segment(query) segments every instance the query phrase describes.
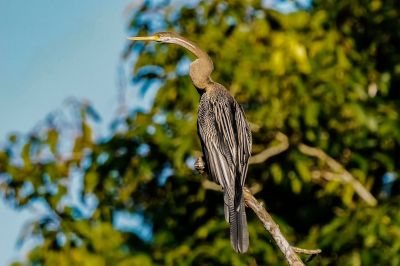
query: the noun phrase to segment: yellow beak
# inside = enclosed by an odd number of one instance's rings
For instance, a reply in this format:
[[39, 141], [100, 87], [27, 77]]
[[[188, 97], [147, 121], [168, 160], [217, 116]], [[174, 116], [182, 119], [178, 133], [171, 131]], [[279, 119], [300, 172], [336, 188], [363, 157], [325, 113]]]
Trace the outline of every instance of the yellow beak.
[[135, 37], [128, 37], [129, 40], [136, 41], [158, 41], [159, 39], [159, 37], [155, 35], [153, 36], [149, 36], [139, 37], [141, 36]]

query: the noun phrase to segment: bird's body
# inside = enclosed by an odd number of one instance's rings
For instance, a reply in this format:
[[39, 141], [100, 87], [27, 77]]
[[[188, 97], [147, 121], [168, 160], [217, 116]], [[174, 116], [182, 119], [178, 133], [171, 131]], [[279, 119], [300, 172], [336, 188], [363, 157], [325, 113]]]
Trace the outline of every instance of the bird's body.
[[247, 251], [249, 242], [245, 209], [243, 197], [243, 188], [247, 172], [248, 161], [251, 151], [251, 133], [243, 112], [242, 108], [222, 85], [212, 82], [201, 96], [198, 114], [198, 133], [201, 141], [204, 157], [206, 162], [208, 175], [212, 177], [214, 181], [222, 186], [224, 193], [224, 208], [225, 218], [230, 224], [231, 243], [235, 251], [242, 253]]
[[243, 195], [243, 191], [251, 150], [251, 133], [242, 108], [223, 86], [213, 81], [210, 76], [213, 70], [213, 63], [210, 57], [194, 43], [174, 33], [168, 32], [161, 32], [149, 37], [134, 37], [130, 40], [147, 40], [178, 44], [192, 52], [198, 58], [190, 64], [189, 70], [193, 84], [199, 92], [201, 96], [198, 113], [198, 132], [201, 142], [205, 163], [205, 165], [196, 161], [196, 169], [206, 169], [207, 173], [216, 182], [222, 186], [224, 193], [224, 208], [225, 218], [230, 224], [230, 235], [231, 243], [235, 251], [240, 253], [247, 252], [249, 240]]

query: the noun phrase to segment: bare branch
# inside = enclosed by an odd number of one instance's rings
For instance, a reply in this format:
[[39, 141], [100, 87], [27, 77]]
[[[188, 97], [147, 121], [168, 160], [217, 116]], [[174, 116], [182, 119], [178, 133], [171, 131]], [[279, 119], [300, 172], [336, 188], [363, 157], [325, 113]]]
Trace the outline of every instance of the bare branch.
[[300, 152], [307, 155], [317, 158], [326, 163], [327, 165], [333, 172], [326, 171], [317, 173], [329, 180], [340, 178], [342, 181], [351, 185], [356, 193], [370, 206], [377, 206], [377, 201], [375, 197], [355, 178], [338, 162], [334, 159], [328, 155], [322, 150], [318, 148], [311, 147], [301, 143], [298, 147]]
[[261, 128], [261, 126], [255, 123], [249, 122], [248, 121], [251, 131], [254, 132], [258, 132]]
[[295, 247], [292, 246], [292, 249], [297, 253], [305, 254], [310, 255], [314, 255], [318, 254], [322, 252], [321, 249], [311, 249], [313, 250], [306, 249]]
[[324, 170], [325, 171], [313, 170], [311, 173], [313, 179], [316, 180], [332, 181], [343, 182], [343, 179], [342, 174]]
[[[321, 249], [310, 250], [294, 247], [292, 247], [283, 235], [278, 226], [270, 215], [266, 210], [261, 203], [256, 200], [249, 189], [245, 187], [243, 190], [245, 203], [247, 207], [251, 208], [263, 224], [265, 228], [271, 235], [275, 241], [277, 245], [284, 255], [287, 261], [290, 266], [300, 266], [305, 265], [296, 253], [299, 253], [311, 255], [315, 255], [321, 253]], [[205, 189], [215, 190], [221, 192], [223, 188], [215, 183], [208, 180], [203, 180], [202, 184]]]
[[[208, 180], [209, 179], [204, 179], [202, 182], [203, 189], [204, 188], [209, 190], [220, 191], [218, 192], [223, 192], [223, 190], [221, 186], [216, 183], [213, 182]], [[257, 183], [248, 188], [253, 195], [256, 194], [262, 190], [262, 186], [259, 184]]]
[[284, 133], [278, 132], [274, 138], [280, 142], [279, 144], [272, 147], [270, 147], [257, 154], [253, 156], [249, 159], [249, 164], [257, 164], [265, 162], [265, 161], [271, 157], [281, 153], [286, 150], [289, 147], [288, 138]]
[[299, 266], [304, 264], [291, 246], [281, 232], [278, 225], [274, 221], [267, 211], [263, 207], [254, 197], [248, 189], [244, 187], [244, 197], [246, 205], [251, 208], [263, 224], [265, 228], [271, 235], [275, 241], [277, 245], [284, 255], [289, 265]]
[[203, 189], [204, 188], [209, 190], [220, 191], [218, 192], [223, 192], [223, 190], [221, 186], [217, 184], [206, 179], [205, 178], [202, 182]]

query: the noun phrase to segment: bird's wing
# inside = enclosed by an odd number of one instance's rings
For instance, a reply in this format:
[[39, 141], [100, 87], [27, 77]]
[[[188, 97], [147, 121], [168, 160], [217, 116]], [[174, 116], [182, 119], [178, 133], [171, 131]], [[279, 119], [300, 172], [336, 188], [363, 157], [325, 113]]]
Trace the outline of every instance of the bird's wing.
[[251, 155], [251, 150], [252, 140], [251, 131], [249, 126], [246, 120], [243, 109], [239, 104], [235, 102], [236, 107], [235, 116], [236, 126], [237, 130], [238, 152], [238, 164], [239, 170], [241, 174], [241, 186], [243, 187], [245, 182], [248, 166], [248, 161]]
[[202, 108], [202, 112], [199, 112], [199, 118], [198, 129], [202, 142], [203, 151], [207, 164], [209, 173], [213, 179], [223, 187], [228, 193], [230, 197], [234, 196], [234, 190], [235, 167], [233, 158], [229, 146], [233, 145], [234, 141], [233, 135], [231, 133], [232, 131], [231, 114], [227, 112], [219, 102], [208, 102], [207, 105]]
[[243, 187], [247, 170], [247, 163], [250, 156], [251, 140], [249, 137], [250, 132], [242, 110], [237, 103], [221, 102], [212, 102], [205, 111], [208, 119], [208, 126], [203, 123], [199, 123], [199, 133], [202, 140], [203, 149], [211, 176], [221, 185], [226, 189], [231, 199], [235, 194], [235, 183], [238, 188]]

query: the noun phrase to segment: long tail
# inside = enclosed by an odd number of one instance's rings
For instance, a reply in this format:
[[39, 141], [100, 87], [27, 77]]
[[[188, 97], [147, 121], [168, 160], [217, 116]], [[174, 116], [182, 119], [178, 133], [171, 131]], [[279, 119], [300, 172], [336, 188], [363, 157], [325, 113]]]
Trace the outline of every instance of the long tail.
[[249, 242], [249, 238], [247, 224], [245, 208], [243, 196], [242, 194], [238, 208], [235, 208], [233, 199], [230, 200], [229, 205], [229, 214], [230, 232], [230, 236], [231, 244], [234, 250], [239, 253], [244, 253], [248, 250]]

